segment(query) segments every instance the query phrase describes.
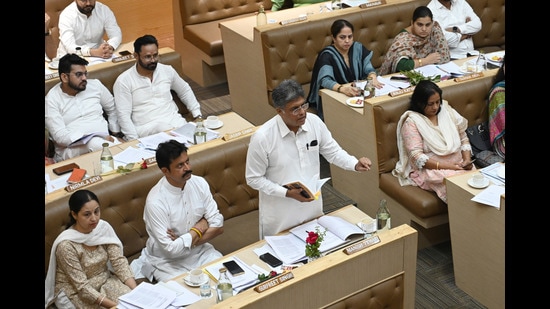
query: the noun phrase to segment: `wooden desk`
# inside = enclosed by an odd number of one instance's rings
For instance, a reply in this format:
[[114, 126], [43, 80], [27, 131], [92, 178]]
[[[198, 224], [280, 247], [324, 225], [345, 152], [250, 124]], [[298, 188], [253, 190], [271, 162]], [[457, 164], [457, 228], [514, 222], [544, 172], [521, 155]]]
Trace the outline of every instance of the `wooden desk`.
[[482, 191], [482, 189], [476, 189], [467, 185], [467, 180], [478, 171], [473, 171], [465, 174], [453, 176], [446, 179], [448, 209], [451, 238], [455, 284], [465, 292], [489, 308], [505, 308], [505, 195], [501, 196], [500, 209], [490, 206], [471, 201], [471, 198]]
[[[251, 288], [238, 294], [219, 304], [215, 304], [216, 300], [216, 295], [208, 299], [198, 301], [186, 308], [279, 308], [285, 304], [292, 304], [291, 308], [318, 308], [352, 296], [386, 280], [402, 274], [404, 278], [403, 290], [404, 295], [402, 308], [414, 308], [416, 272], [417, 238], [416, 230], [407, 225], [402, 225], [378, 234], [381, 242], [350, 255], [346, 255], [341, 249], [311, 263], [293, 270], [294, 278], [282, 284], [261, 293], [256, 292]], [[263, 240], [241, 249], [209, 264], [216, 264], [230, 256], [237, 256], [250, 265], [255, 264], [266, 269], [266, 274], [270, 268], [259, 259], [252, 249], [265, 245]], [[331, 213], [331, 214], [355, 223], [368, 216], [356, 207], [350, 205]], [[172, 279], [185, 286], [183, 279], [184, 275], [180, 275]], [[187, 287], [198, 295], [200, 289]]]
[[[359, 158], [365, 156], [371, 159], [373, 163], [370, 171], [362, 173], [351, 173], [332, 165], [330, 167], [333, 186], [339, 191], [356, 201], [359, 208], [371, 216], [375, 214], [378, 207], [378, 201], [382, 198], [379, 187], [379, 172], [377, 147], [381, 147], [377, 143], [375, 132], [374, 107], [395, 100], [400, 100], [404, 97], [409, 97], [413, 92], [396, 97], [385, 95], [367, 99], [363, 108], [350, 107], [345, 103], [348, 98], [345, 94], [330, 90], [322, 89], [321, 94], [326, 123], [332, 134], [339, 144], [351, 154]], [[442, 90], [445, 97], [445, 88], [458, 84], [453, 80], [447, 80], [437, 83]], [[399, 213], [393, 213], [391, 205], [392, 219], [396, 224], [411, 223], [400, 220]], [[484, 72], [485, 78], [492, 78], [498, 70], [492, 69]], [[456, 64], [460, 66], [466, 61], [476, 57], [455, 60]], [[476, 79], [460, 83], [476, 82]], [[388, 77], [395, 74], [391, 74], [384, 77]]]
[[[215, 147], [224, 143], [230, 142], [222, 139], [224, 134], [237, 132], [249, 128], [254, 127], [251, 123], [247, 121], [235, 112], [231, 112], [217, 116], [224, 122], [224, 125], [216, 131], [220, 133], [220, 138], [206, 142], [207, 143], [189, 146], [189, 154], [193, 154], [199, 152], [204, 149]], [[59, 177], [51, 171], [55, 168], [73, 162], [78, 164], [81, 168], [86, 169], [91, 176], [94, 170], [93, 168], [94, 162], [98, 163], [101, 150], [89, 153], [70, 159], [59, 162], [51, 165], [45, 166], [45, 173], [49, 175], [51, 180], [59, 178]], [[109, 148], [114, 156], [131, 146], [135, 146], [139, 143], [138, 139], [112, 146]], [[62, 189], [46, 194], [45, 199], [46, 203], [47, 203], [60, 198], [71, 193], [69, 193]], [[122, 176], [118, 173], [114, 173], [110, 175], [102, 176], [104, 180]], [[86, 188], [92, 187], [93, 184], [88, 187]]]

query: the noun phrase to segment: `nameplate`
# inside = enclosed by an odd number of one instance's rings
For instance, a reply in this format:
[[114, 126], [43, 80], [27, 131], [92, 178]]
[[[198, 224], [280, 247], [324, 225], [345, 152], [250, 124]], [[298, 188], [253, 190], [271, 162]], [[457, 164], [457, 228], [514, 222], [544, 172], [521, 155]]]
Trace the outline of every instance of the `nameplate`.
[[373, 236], [358, 242], [344, 249], [345, 250], [342, 251], [348, 255], [350, 255], [357, 252], [367, 248], [375, 244], [380, 242], [380, 240], [378, 236]]
[[152, 158], [148, 158], [144, 160], [147, 165], [157, 164], [155, 163], [157, 163], [156, 158], [157, 157], [150, 157]]
[[472, 73], [464, 76], [458, 77], [453, 80], [456, 82], [461, 82], [473, 79], [479, 78], [484, 76], [485, 75], [481, 72], [477, 72], [479, 73]]
[[223, 140], [228, 141], [239, 137], [247, 134], [252, 133], [258, 128], [255, 127], [249, 127], [251, 128], [244, 129], [240, 131], [225, 134], [222, 138]]
[[99, 176], [93, 176], [85, 179], [79, 182], [69, 185], [64, 188], [67, 192], [72, 192], [83, 187], [96, 183], [102, 180], [102, 177], [98, 175]]
[[57, 72], [53, 72], [55, 73], [47, 74], [45, 76], [45, 80], [49, 80], [52, 79], [57, 78], [59, 77], [59, 73]]
[[366, 3], [359, 5], [360, 8], [367, 8], [377, 6], [384, 4], [386, 4], [386, 1], [384, 0], [378, 0], [376, 1], [370, 1]]
[[307, 16], [302, 16], [298, 17], [285, 20], [280, 21], [279, 24], [281, 25], [285, 25], [299, 22], [307, 20]]
[[292, 272], [286, 272], [274, 278], [265, 281], [257, 285], [254, 289], [256, 292], [261, 293], [272, 288], [281, 284], [293, 278], [294, 278], [294, 276]]
[[412, 86], [407, 88], [394, 91], [389, 93], [389, 96], [394, 97], [399, 96], [404, 94], [409, 93], [414, 91], [415, 86]]
[[134, 55], [132, 53], [131, 55], [127, 55], [113, 58], [112, 61], [114, 63], [116, 63], [128, 60], [134, 59]]

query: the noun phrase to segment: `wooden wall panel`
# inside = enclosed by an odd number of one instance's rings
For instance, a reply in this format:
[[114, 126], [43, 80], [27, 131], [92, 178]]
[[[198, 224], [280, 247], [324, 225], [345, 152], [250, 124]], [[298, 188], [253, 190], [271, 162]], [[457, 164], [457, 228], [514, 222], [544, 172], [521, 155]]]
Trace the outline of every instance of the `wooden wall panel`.
[[113, 11], [121, 28], [123, 36], [122, 42], [133, 42], [136, 38], [146, 34], [154, 35], [159, 40], [159, 48], [168, 47], [174, 49], [173, 36], [173, 25], [172, 4], [171, 0], [113, 0], [99, 0], [103, 3], [110, 7]]

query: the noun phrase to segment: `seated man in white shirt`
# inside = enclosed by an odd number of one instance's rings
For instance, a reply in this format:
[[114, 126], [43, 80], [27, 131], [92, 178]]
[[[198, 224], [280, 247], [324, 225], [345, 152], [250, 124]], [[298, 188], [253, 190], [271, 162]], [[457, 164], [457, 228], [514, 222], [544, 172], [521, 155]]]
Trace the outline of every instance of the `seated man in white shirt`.
[[[57, 162], [102, 149], [102, 144], [107, 142], [110, 146], [122, 142], [113, 135], [120, 136], [120, 129], [116, 114], [114, 98], [107, 88], [97, 79], [87, 79], [87, 73], [86, 66], [89, 62], [75, 54], [67, 54], [60, 59], [58, 70], [61, 82], [52, 87], [45, 97], [45, 125], [52, 137], [55, 147], [55, 161]], [[92, 137], [86, 144], [70, 145], [90, 133], [106, 133], [104, 135]], [[107, 115], [108, 121], [103, 117], [104, 111]]]
[[433, 19], [439, 23], [444, 32], [445, 37], [448, 43], [451, 59], [458, 59], [465, 58], [472, 55], [476, 55], [479, 53], [475, 49], [472, 36], [481, 30], [482, 24], [480, 19], [473, 10], [466, 0], [431, 0], [427, 7], [432, 11]]
[[[114, 14], [109, 7], [95, 0], [75, 0], [60, 13], [58, 25], [60, 36], [60, 40], [57, 51], [58, 59], [68, 53], [76, 53], [76, 48], [80, 47], [83, 56], [90, 56], [108, 59], [112, 57], [114, 51], [121, 44], [122, 38], [122, 32], [118, 25]], [[104, 41], [104, 34], [107, 34], [108, 40]]]
[[113, 88], [119, 122], [126, 139], [130, 140], [151, 135], [159, 132], [181, 127], [188, 122], [179, 112], [178, 108], [172, 96], [171, 89], [175, 92], [195, 118], [201, 116], [200, 106], [190, 86], [177, 72], [172, 66], [159, 63], [158, 41], [153, 35], [146, 35], [137, 39], [134, 43], [134, 56], [136, 60], [136, 65], [121, 73], [114, 83]]

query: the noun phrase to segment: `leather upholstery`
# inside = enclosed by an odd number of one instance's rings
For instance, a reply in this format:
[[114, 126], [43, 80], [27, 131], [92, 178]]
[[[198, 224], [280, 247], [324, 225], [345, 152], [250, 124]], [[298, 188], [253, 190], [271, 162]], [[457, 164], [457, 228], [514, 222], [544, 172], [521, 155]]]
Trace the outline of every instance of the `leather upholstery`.
[[[50, 19], [50, 23], [51, 35], [54, 41], [56, 48], [59, 44], [59, 30], [58, 26], [59, 16], [61, 12], [66, 7], [74, 1], [72, 0], [45, 0], [45, 12], [49, 14]], [[48, 58], [52, 59], [56, 56], [56, 52], [51, 54], [48, 54]]]
[[[433, 192], [429, 192], [414, 186], [400, 186], [398, 180], [391, 173], [398, 160], [397, 138], [396, 131], [398, 122], [401, 116], [409, 107], [410, 95], [404, 95], [393, 100], [374, 106], [374, 124], [376, 135], [376, 142], [378, 162], [380, 176], [379, 181], [379, 188], [417, 217], [423, 219], [447, 213], [447, 206]], [[492, 83], [492, 77], [487, 77], [470, 82], [456, 83], [443, 88], [442, 98], [444, 99], [463, 116], [468, 119], [469, 126], [487, 120], [486, 98]]]
[[[135, 64], [137, 60], [129, 60], [118, 63], [115, 65], [95, 70], [90, 70], [88, 77], [90, 79], [98, 79], [108, 88], [111, 93], [113, 93], [113, 85], [119, 75], [126, 70]], [[184, 76], [183, 74], [181, 58], [180, 54], [174, 51], [160, 55], [160, 62], [164, 64], [171, 65], [177, 71], [180, 76]], [[192, 121], [193, 117], [186, 107], [176, 95], [172, 92], [174, 100], [178, 106], [179, 111], [188, 121]], [[55, 78], [45, 81], [45, 95], [55, 85], [60, 82], [60, 78]]]
[[[224, 217], [224, 233], [210, 242], [223, 254], [227, 254], [259, 240], [258, 192], [246, 184], [245, 175], [246, 154], [250, 136], [221, 144], [213, 148], [203, 150], [195, 154], [190, 150], [191, 165], [194, 175], [203, 176], [208, 181], [211, 191], [220, 211]], [[148, 169], [135, 171], [127, 175], [102, 181], [88, 188], [98, 195], [101, 207], [101, 218], [109, 222], [123, 243], [124, 255], [131, 261], [139, 256], [146, 243], [148, 237], [143, 219], [143, 212], [147, 195], [150, 190], [163, 175], [157, 165], [152, 165]], [[68, 196], [45, 205], [45, 274], [47, 271], [51, 248], [55, 239], [64, 229], [69, 220]]]
[[219, 23], [228, 20], [255, 14], [258, 10], [261, 3], [266, 10], [270, 10], [272, 5], [270, 0], [231, 0], [227, 1], [197, 0], [179, 0], [183, 33], [186, 40], [190, 42], [206, 54], [212, 57], [216, 56], [223, 55], [221, 32], [219, 30]]

